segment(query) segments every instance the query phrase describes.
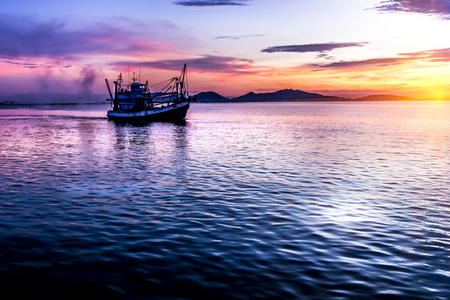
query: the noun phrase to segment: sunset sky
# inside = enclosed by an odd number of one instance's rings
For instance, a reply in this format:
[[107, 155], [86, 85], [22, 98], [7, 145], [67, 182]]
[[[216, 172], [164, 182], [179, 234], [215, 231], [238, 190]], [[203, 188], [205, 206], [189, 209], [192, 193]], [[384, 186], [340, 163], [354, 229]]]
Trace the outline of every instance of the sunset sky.
[[188, 65], [191, 93], [212, 90], [227, 96], [236, 96], [250, 91], [261, 92], [290, 88], [331, 95], [355, 97], [371, 94], [393, 94], [431, 99], [450, 99], [450, 0], [247, 0], [163, 0], [107, 1], [5, 0], [0, 4], [0, 95], [23, 93], [78, 93], [82, 92], [105, 93], [104, 78], [114, 79], [121, 72], [141, 72], [141, 78], [147, 78], [155, 91], [167, 79], [177, 74], [185, 61]]

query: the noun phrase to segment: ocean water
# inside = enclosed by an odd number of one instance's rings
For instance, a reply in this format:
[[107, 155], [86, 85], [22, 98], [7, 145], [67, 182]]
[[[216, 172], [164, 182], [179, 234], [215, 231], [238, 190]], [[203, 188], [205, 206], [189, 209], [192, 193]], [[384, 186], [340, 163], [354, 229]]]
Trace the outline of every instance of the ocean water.
[[0, 110], [0, 292], [2, 297], [43, 296], [47, 298], [191, 299], [318, 298], [326, 299], [365, 298], [448, 299], [450, 293], [450, 102], [425, 102], [193, 104], [184, 123], [119, 124], [105, 119], [106, 106], [41, 107]]

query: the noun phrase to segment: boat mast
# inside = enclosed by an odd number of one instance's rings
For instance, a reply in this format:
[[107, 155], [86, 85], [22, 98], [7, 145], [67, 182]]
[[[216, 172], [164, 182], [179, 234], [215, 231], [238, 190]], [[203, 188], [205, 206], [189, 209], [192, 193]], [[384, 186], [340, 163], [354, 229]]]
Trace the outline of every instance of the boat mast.
[[185, 63], [181, 73], [179, 80], [180, 84], [180, 93], [183, 97], [185, 93], [185, 84], [186, 72], [187, 66]]
[[118, 90], [120, 91], [122, 89], [123, 79], [122, 73], [121, 72], [117, 81], [118, 83]]
[[118, 106], [117, 96], [118, 92], [122, 89], [122, 83], [123, 81], [122, 74], [121, 72], [117, 80], [115, 81], [114, 82], [114, 88], [115, 90], [113, 102], [113, 110], [117, 110]]

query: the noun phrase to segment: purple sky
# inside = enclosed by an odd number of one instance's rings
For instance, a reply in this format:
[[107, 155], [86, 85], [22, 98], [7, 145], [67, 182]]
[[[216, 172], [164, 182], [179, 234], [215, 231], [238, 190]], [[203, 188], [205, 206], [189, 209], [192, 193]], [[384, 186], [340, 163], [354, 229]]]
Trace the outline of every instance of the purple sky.
[[354, 96], [384, 92], [433, 97], [447, 97], [450, 93], [448, 82], [443, 78], [450, 78], [450, 43], [445, 33], [450, 32], [450, 0], [340, 1], [259, 0], [135, 1], [131, 4], [106, 1], [17, 1], [4, 2], [0, 7], [0, 95], [7, 95], [25, 92], [43, 93], [78, 92], [83, 89], [95, 93], [106, 93], [103, 84], [104, 77], [113, 78], [120, 72], [139, 72], [154, 85], [177, 74], [184, 63], [188, 63], [193, 91], [215, 90], [225, 95], [237, 95], [251, 91], [295, 88], [315, 92], [325, 92], [345, 96]]

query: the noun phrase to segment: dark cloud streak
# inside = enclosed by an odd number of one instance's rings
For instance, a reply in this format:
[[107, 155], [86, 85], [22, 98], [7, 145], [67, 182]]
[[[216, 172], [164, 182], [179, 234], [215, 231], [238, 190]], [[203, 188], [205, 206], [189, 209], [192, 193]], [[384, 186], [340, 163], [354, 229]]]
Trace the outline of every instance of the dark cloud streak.
[[247, 34], [245, 35], [230, 35], [216, 36], [215, 39], [223, 39], [238, 40], [248, 38], [254, 38], [267, 36], [264, 34]]
[[118, 66], [128, 66], [153, 68], [167, 70], [178, 70], [182, 68], [183, 64], [187, 64], [189, 69], [201, 72], [233, 73], [247, 73], [252, 71], [252, 67], [253, 61], [251, 60], [232, 57], [207, 55], [197, 58], [181, 59], [165, 60], [141, 62], [120, 62], [115, 64]]
[[398, 12], [412, 12], [425, 14], [432, 15], [438, 15], [446, 19], [450, 19], [450, 0], [386, 0], [379, 3], [380, 4], [374, 8], [379, 11]]
[[5, 63], [20, 66], [27, 68], [32, 69], [43, 67], [49, 67], [51, 66], [47, 66], [39, 64], [32, 63], [22, 62], [7, 60], [0, 60], [0, 63]]
[[297, 45], [277, 46], [266, 48], [260, 51], [268, 53], [283, 52], [293, 52], [297, 53], [318, 52], [322, 53], [327, 52], [340, 48], [355, 47], [360, 47], [365, 46], [368, 42], [348, 42], [346, 43], [327, 43], [305, 44]]
[[248, 5], [249, 0], [186, 0], [182, 1], [175, 1], [174, 3], [178, 5], [185, 6], [201, 7], [214, 6], [244, 6]]
[[326, 53], [320, 53], [315, 57], [319, 59], [333, 60], [336, 58]]

